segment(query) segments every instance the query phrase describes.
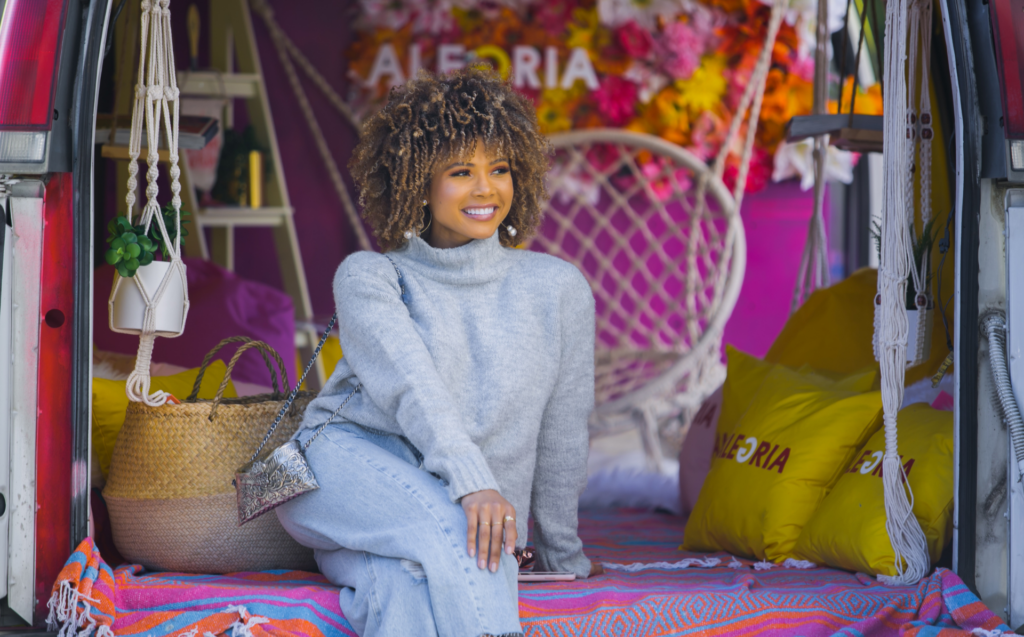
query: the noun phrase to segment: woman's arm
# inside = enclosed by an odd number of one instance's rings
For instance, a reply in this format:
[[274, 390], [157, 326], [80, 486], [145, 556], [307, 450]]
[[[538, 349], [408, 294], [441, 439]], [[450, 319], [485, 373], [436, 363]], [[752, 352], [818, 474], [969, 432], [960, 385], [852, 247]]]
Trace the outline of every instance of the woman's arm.
[[534, 544], [537, 550], [538, 570], [575, 572], [578, 577], [584, 578], [591, 574], [591, 564], [584, 554], [578, 534], [578, 498], [586, 483], [586, 468], [589, 444], [587, 422], [594, 405], [594, 344], [595, 334], [594, 301], [589, 285], [577, 271], [569, 291], [561, 305], [561, 359], [558, 379], [543, 416], [537, 447], [537, 459], [531, 499], [531, 512], [534, 522]]
[[338, 270], [334, 285], [340, 343], [349, 366], [363, 385], [363, 392], [385, 413], [393, 416], [405, 435], [424, 456], [424, 467], [448, 482], [449, 496], [454, 503], [467, 494], [489, 489], [497, 490], [498, 486], [480, 449], [470, 438], [450, 392], [440, 377], [430, 354], [418, 333], [402, 299], [392, 267], [379, 256], [369, 253], [358, 253], [349, 257]]

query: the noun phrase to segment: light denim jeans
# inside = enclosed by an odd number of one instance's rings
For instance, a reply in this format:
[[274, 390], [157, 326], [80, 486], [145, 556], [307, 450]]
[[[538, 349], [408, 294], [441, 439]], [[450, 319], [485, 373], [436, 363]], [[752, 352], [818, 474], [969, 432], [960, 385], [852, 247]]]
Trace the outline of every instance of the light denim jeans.
[[[283, 527], [301, 544], [313, 548], [321, 572], [334, 584], [342, 587], [339, 606], [360, 637], [466, 637], [522, 635], [518, 614], [518, 566], [515, 558], [502, 552], [501, 569], [496, 573], [480, 569], [467, 552], [467, 521], [462, 507], [450, 501], [443, 481], [421, 468], [421, 456], [404, 438], [374, 431], [349, 423], [329, 425], [305, 452], [321, 488], [301, 496], [276, 508]], [[303, 445], [313, 432], [306, 429], [298, 438]]]

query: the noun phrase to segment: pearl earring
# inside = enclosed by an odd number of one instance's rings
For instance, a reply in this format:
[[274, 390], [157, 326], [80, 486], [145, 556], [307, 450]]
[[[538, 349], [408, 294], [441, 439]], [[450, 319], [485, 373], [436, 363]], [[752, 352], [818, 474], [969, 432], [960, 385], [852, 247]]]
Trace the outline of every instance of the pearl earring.
[[517, 235], [517, 231], [512, 225], [508, 225], [506, 228], [508, 233], [511, 237], [515, 237]]
[[425, 208], [428, 205], [428, 201], [425, 199], [422, 200], [422, 204]]
[[413, 237], [413, 232], [408, 230], [404, 232], [404, 238], [407, 240], [411, 240]]

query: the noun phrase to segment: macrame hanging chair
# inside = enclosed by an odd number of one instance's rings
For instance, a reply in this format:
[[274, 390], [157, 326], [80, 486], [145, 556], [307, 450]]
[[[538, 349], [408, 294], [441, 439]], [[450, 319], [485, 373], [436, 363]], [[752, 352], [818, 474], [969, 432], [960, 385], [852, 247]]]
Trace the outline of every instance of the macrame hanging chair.
[[[126, 392], [131, 401], [157, 406], [165, 404], [171, 396], [161, 391], [150, 394], [150, 364], [156, 336], [174, 338], [183, 332], [189, 307], [187, 279], [180, 249], [181, 226], [180, 211], [181, 206], [178, 162], [179, 96], [174, 69], [169, 0], [141, 0], [140, 57], [129, 146], [129, 170], [127, 202], [127, 218], [131, 223], [136, 198], [138, 163], [144, 130], [148, 146], [146, 203], [138, 221], [148, 234], [152, 224], [156, 223], [168, 255], [166, 261], [156, 261], [140, 266], [131, 278], [116, 274], [108, 304], [110, 329], [115, 332], [140, 335], [140, 343], [135, 366], [127, 381]], [[174, 242], [170, 237], [158, 201], [159, 152], [161, 129], [164, 133], [169, 157], [174, 225]]]
[[[663, 469], [661, 441], [681, 443], [701, 403], [722, 383], [726, 372], [721, 362], [721, 333], [738, 299], [746, 264], [746, 244], [740, 212], [772, 51], [787, 6], [784, 0], [774, 1], [763, 48], [717, 156], [711, 166], [684, 149], [654, 136], [614, 129], [586, 129], [552, 135], [555, 157], [548, 188], [551, 198], [544, 221], [529, 248], [553, 254], [576, 265], [589, 280], [597, 303], [596, 384], [597, 406], [590, 419], [591, 438], [639, 428], [649, 469]], [[723, 181], [726, 161], [746, 121], [737, 178], [731, 193]]]

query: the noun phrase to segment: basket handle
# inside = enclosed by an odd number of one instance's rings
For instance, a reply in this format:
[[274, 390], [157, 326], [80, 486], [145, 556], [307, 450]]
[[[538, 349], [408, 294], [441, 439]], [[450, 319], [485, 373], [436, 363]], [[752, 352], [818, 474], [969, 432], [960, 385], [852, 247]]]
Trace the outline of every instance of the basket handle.
[[[259, 341], [251, 341], [242, 345], [235, 353], [229, 362], [223, 379], [214, 398], [208, 420], [213, 421], [218, 407], [221, 402], [228, 383], [230, 381], [233, 370], [239, 359], [246, 350], [255, 348], [273, 355], [279, 366], [286, 388], [288, 385], [287, 372], [281, 359], [277, 352], [265, 342]], [[276, 380], [274, 396], [281, 395], [276, 390]]]
[[[274, 393], [278, 393], [288, 386], [286, 369], [280, 357], [276, 351], [268, 346], [266, 352], [262, 347], [258, 349], [270, 373]], [[185, 402], [193, 402], [197, 399], [201, 384], [208, 366], [216, 353], [226, 345], [234, 342], [251, 343], [256, 341], [246, 336], [232, 336], [224, 339], [212, 348], [206, 355], [201, 365], [192, 390]], [[284, 375], [284, 387], [279, 391], [276, 371], [272, 365], [268, 356], [267, 351], [274, 356], [278, 367]]]

